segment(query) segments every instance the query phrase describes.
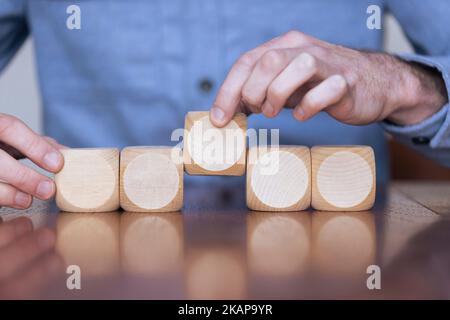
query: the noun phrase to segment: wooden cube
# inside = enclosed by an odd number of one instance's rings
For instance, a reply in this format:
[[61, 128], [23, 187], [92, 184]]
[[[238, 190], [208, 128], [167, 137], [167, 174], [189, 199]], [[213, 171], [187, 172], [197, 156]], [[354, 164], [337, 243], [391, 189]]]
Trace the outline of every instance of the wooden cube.
[[129, 147], [122, 150], [121, 154], [120, 173], [120, 203], [122, 208], [127, 211], [138, 212], [167, 212], [180, 210], [183, 205], [183, 165], [181, 152], [181, 148], [165, 147]]
[[215, 175], [240, 176], [245, 173], [246, 149], [246, 137], [247, 119], [245, 115], [241, 113], [236, 114], [230, 123], [226, 126], [222, 128], [215, 127], [210, 121], [209, 112], [190, 112], [186, 114], [185, 123], [184, 148], [183, 152], [185, 171], [191, 175]]
[[266, 211], [293, 211], [304, 210], [310, 206], [311, 196], [311, 167], [310, 152], [309, 148], [302, 146], [280, 146], [276, 148], [272, 147], [253, 147], [248, 150], [247, 168], [246, 199], [248, 207], [253, 210]]
[[316, 146], [311, 149], [312, 167], [312, 205], [314, 209], [326, 211], [358, 211], [370, 209], [373, 205], [375, 200], [376, 184], [375, 159], [373, 149], [368, 146]]
[[64, 158], [64, 165], [62, 169], [55, 177], [55, 181], [57, 189], [56, 196], [56, 202], [58, 207], [63, 211], [76, 212], [104, 212], [117, 210], [119, 207], [119, 150], [114, 148], [88, 149], [67, 149], [61, 150]]

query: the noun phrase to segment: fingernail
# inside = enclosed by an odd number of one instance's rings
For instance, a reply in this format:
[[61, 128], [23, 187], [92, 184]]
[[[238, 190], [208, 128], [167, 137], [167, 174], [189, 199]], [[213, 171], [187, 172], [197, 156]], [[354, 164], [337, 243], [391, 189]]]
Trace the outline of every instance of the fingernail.
[[43, 160], [47, 167], [48, 167], [53, 170], [57, 170], [60, 167], [61, 163], [61, 155], [53, 151], [51, 151], [45, 155]]
[[303, 120], [305, 116], [305, 113], [303, 109], [301, 108], [297, 108], [296, 111], [297, 117], [301, 120]]
[[18, 207], [25, 208], [29, 206], [31, 201], [31, 196], [22, 192], [18, 191], [15, 196], [14, 202]]
[[52, 183], [48, 181], [42, 181], [38, 186], [36, 192], [39, 197], [43, 199], [47, 199], [51, 197], [53, 195], [54, 189], [53, 183]]
[[273, 114], [273, 108], [270, 103], [266, 101], [264, 104], [262, 109], [263, 113], [267, 116], [272, 116]]
[[54, 245], [55, 241], [55, 237], [53, 233], [54, 232], [48, 231], [50, 230], [46, 230], [40, 234], [38, 238], [38, 243], [40, 247], [42, 250], [46, 250], [52, 248]]
[[223, 110], [221, 108], [217, 107], [213, 107], [211, 111], [211, 112], [213, 119], [219, 122], [222, 122], [224, 120], [225, 114]]

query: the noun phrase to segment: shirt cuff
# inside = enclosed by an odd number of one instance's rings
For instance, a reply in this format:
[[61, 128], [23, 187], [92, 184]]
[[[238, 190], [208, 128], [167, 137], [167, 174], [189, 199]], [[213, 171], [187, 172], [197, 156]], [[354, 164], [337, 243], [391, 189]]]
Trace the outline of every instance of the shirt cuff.
[[[450, 104], [446, 104], [435, 114], [421, 122], [410, 126], [400, 126], [384, 121], [380, 124], [386, 131], [402, 142], [412, 145], [416, 148], [430, 148], [434, 149], [439, 148], [450, 148]], [[420, 63], [437, 69], [442, 74], [448, 93], [450, 92], [450, 61], [449, 57], [434, 57], [432, 58], [414, 54], [397, 55], [398, 57], [406, 61]]]

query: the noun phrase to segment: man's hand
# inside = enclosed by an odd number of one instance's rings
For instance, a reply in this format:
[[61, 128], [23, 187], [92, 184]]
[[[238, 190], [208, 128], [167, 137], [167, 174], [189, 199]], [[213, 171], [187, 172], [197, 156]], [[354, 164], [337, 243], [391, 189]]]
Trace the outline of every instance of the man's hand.
[[55, 173], [59, 171], [63, 165], [63, 158], [59, 150], [62, 146], [52, 139], [47, 137], [42, 137], [34, 132], [22, 122], [16, 118], [0, 113], [0, 206], [6, 206], [21, 209], [28, 208], [31, 204], [33, 196], [43, 200], [51, 198], [55, 192], [55, 187], [54, 183], [51, 179], [20, 163], [18, 159], [25, 157], [28, 158], [40, 167], [48, 171]]
[[210, 114], [212, 122], [217, 126], [221, 127], [227, 124], [235, 112], [256, 113], [262, 112], [266, 117], [275, 117], [284, 106], [294, 108], [293, 115], [297, 120], [306, 121], [321, 111], [327, 112], [337, 120], [348, 124], [361, 125], [379, 121], [387, 118], [402, 125], [418, 123], [438, 111], [448, 100], [444, 83], [438, 71], [405, 62], [387, 54], [358, 51], [324, 42], [296, 31], [291, 31], [246, 53], [234, 64], [219, 91]]

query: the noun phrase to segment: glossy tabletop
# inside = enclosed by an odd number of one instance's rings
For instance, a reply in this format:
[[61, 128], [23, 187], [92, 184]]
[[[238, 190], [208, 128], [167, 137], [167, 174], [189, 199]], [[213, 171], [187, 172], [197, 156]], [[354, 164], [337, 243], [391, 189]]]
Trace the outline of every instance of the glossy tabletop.
[[[370, 298], [450, 298], [450, 182], [395, 182], [388, 186], [378, 188], [376, 205], [371, 212], [324, 212], [310, 211], [278, 213], [268, 212], [253, 212], [246, 209], [244, 186], [226, 187], [215, 185], [191, 185], [185, 189], [185, 205], [182, 212], [170, 213], [136, 213], [122, 212], [100, 213], [59, 213], [53, 202], [35, 202], [31, 208], [25, 211], [1, 208], [0, 215], [4, 223], [21, 216], [30, 217], [35, 228], [48, 227], [56, 231], [56, 253], [66, 265], [62, 268], [45, 270], [39, 259], [27, 263], [8, 273], [8, 277], [0, 279], [0, 297], [77, 299], [82, 298], [217, 299], [253, 299]], [[20, 256], [24, 249], [14, 243], [0, 249], [0, 265], [6, 265], [1, 260]], [[65, 267], [74, 265], [79, 267], [81, 290], [69, 289], [73, 269]]]

